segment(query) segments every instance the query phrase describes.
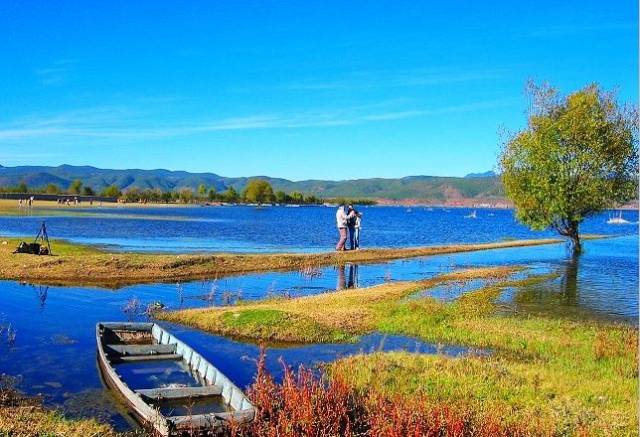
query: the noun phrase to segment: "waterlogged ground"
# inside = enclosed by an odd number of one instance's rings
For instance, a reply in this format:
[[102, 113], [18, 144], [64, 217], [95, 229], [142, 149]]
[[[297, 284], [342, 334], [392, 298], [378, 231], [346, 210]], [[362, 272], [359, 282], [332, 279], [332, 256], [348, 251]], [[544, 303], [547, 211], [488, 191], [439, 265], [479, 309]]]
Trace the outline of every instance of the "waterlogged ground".
[[[541, 283], [504, 291], [500, 298], [502, 312], [541, 313], [562, 317], [614, 320], [632, 324], [638, 319], [638, 247], [637, 226], [610, 226], [603, 215], [584, 226], [587, 232], [628, 234], [622, 237], [585, 242], [585, 253], [577, 260], [570, 257], [564, 245], [512, 248], [402, 260], [385, 263], [329, 267], [301, 272], [281, 272], [250, 274], [177, 284], [150, 284], [125, 287], [117, 290], [77, 287], [50, 287], [6, 281], [0, 283], [0, 372], [21, 376], [21, 389], [30, 394], [43, 393], [48, 404], [61, 407], [72, 416], [92, 416], [113, 424], [122, 430], [132, 425], [122, 408], [103, 387], [96, 364], [95, 349], [95, 322], [146, 318], [141, 314], [149, 303], [159, 302], [171, 309], [229, 304], [241, 299], [258, 299], [271, 296], [297, 296], [315, 294], [350, 287], [366, 287], [390, 281], [424, 279], [459, 268], [506, 265], [527, 265], [527, 271], [518, 274], [551, 274], [550, 279]], [[132, 218], [127, 210], [104, 211], [107, 216], [59, 216], [47, 218], [48, 226], [71, 240], [88, 241], [83, 235], [97, 235], [90, 239], [128, 250], [167, 245], [170, 250], [214, 250], [221, 247], [231, 250], [291, 250], [298, 248], [317, 250], [333, 241], [333, 210], [326, 208], [286, 208], [289, 219], [283, 220], [278, 209], [255, 210], [248, 208], [184, 208], [167, 210], [144, 210], [144, 217]], [[510, 211], [478, 211], [478, 219], [463, 219], [464, 210], [441, 210], [386, 208], [369, 208], [364, 211], [372, 220], [366, 232], [375, 245], [419, 245], [452, 241], [491, 241], [506, 237], [540, 237], [514, 225]], [[462, 348], [426, 344], [411, 338], [374, 334], [363, 337], [357, 344], [301, 345], [269, 345], [267, 366], [277, 376], [281, 374], [280, 356], [290, 365], [310, 365], [363, 351], [392, 350], [455, 355], [471, 352]], [[164, 323], [176, 335], [192, 345], [241, 387], [251, 382], [259, 349], [257, 345]], [[451, 283], [426, 291], [424, 295], [449, 300], [488, 284], [483, 281], [473, 281], [466, 285]], [[24, 234], [43, 217], [15, 218], [1, 217], [0, 234]], [[315, 236], [302, 236], [294, 229], [291, 216], [305, 229], [314, 228], [320, 233]], [[386, 225], [375, 226], [375, 214], [380, 214]], [[244, 219], [255, 214], [264, 214], [259, 222]], [[184, 239], [178, 237], [187, 227], [192, 236]], [[227, 219], [218, 222], [216, 216], [225, 211]], [[637, 220], [637, 212], [626, 213], [630, 220]], [[104, 237], [110, 232], [122, 236], [115, 239]], [[281, 231], [279, 239], [270, 235], [277, 229]], [[10, 346], [9, 340], [14, 334], [15, 342]], [[154, 237], [157, 230], [166, 234]], [[127, 232], [135, 238], [127, 241]]]
[[[584, 317], [614, 319], [633, 321], [637, 319], [638, 297], [634, 291], [638, 286], [638, 239], [634, 236], [586, 241], [584, 254], [577, 260], [571, 258], [564, 244], [556, 245], [501, 249], [435, 256], [371, 264], [349, 264], [338, 267], [325, 267], [309, 271], [255, 273], [186, 283], [148, 284], [124, 287], [119, 291], [130, 299], [137, 299], [142, 307], [159, 301], [169, 309], [227, 305], [240, 300], [252, 300], [270, 297], [297, 297], [356, 287], [368, 287], [390, 281], [423, 279], [462, 268], [482, 266], [527, 265], [526, 274], [556, 274], [556, 278], [530, 288], [516, 295], [515, 290], [509, 290], [500, 301], [515, 311], [550, 312]], [[424, 294], [447, 300], [455, 299], [461, 293], [485, 286], [485, 281], [473, 281], [464, 286], [454, 283], [442, 285]]]
[[[73, 207], [31, 211], [18, 215], [0, 216], [0, 235], [19, 236], [36, 234], [41, 222], [45, 220], [51, 236], [77, 242], [103, 245], [111, 250], [133, 251], [178, 252], [230, 251], [239, 252], [314, 252], [328, 250], [335, 246], [337, 232], [335, 228], [335, 209], [326, 207], [304, 207], [296, 208], [274, 207], [261, 208], [249, 207], [194, 207], [140, 208], [90, 208]], [[473, 210], [461, 208], [391, 207], [363, 207], [362, 247], [402, 247], [457, 243], [492, 242], [507, 238], [539, 238], [555, 235], [551, 232], [533, 232], [516, 222], [511, 210], [477, 209], [477, 219], [465, 218]], [[584, 233], [637, 235], [638, 225], [610, 225], [605, 222], [614, 213], [606, 213], [586, 220], [582, 227]], [[633, 223], [638, 223], [638, 211], [624, 211], [622, 217]]]
[[[99, 321], [146, 319], [142, 315], [131, 317], [122, 311], [132, 297], [129, 292], [79, 288], [41, 287], [4, 281], [0, 283], [2, 306], [3, 337], [0, 341], [0, 373], [20, 376], [20, 389], [29, 394], [43, 394], [47, 404], [60, 407], [71, 417], [94, 417], [112, 424], [119, 429], [125, 429], [133, 425], [116, 400], [104, 389], [96, 363], [95, 324]], [[291, 365], [305, 364], [312, 367], [319, 363], [332, 361], [340, 357], [362, 352], [405, 350], [411, 352], [457, 355], [472, 352], [465, 348], [429, 344], [407, 337], [374, 334], [362, 337], [356, 344], [300, 345], [272, 345], [268, 346], [267, 367], [277, 377], [281, 376], [283, 367], [278, 358]], [[179, 326], [162, 323], [174, 334], [192, 346], [241, 387], [245, 387], [252, 382], [259, 345], [218, 336]], [[170, 383], [183, 376], [169, 368], [157, 373], [165, 376]], [[147, 383], [154, 387], [164, 381], [142, 381], [134, 376], [130, 381], [136, 385]], [[11, 346], [7, 340], [7, 332], [15, 332], [15, 342]]]

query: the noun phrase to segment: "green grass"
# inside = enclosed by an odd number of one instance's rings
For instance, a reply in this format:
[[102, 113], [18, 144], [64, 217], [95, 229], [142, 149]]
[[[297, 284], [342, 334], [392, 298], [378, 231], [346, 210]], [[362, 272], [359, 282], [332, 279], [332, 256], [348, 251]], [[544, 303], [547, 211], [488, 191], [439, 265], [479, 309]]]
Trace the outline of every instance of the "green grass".
[[[253, 338], [257, 336], [264, 340], [290, 341], [295, 342], [300, 336], [300, 332], [304, 332], [303, 336], [311, 341], [325, 341], [338, 342], [351, 341], [354, 337], [337, 330], [328, 328], [304, 316], [292, 314], [277, 310], [267, 309], [249, 309], [245, 310], [224, 312], [221, 316], [221, 331], [238, 337]], [[273, 334], [277, 331], [278, 335]]]
[[[509, 277], [517, 268], [468, 270], [425, 281], [387, 284], [366, 289], [349, 290], [295, 299], [275, 299], [219, 309], [193, 310], [161, 314], [162, 318], [225, 334], [235, 333], [261, 340], [283, 340], [303, 342], [334, 341], [342, 336], [347, 341], [358, 335], [373, 331], [416, 337], [428, 342], [461, 345], [491, 351], [491, 356], [467, 356], [458, 358], [401, 353], [382, 353], [355, 356], [330, 365], [330, 375], [339, 375], [361, 390], [376, 390], [391, 395], [411, 396], [418, 393], [438, 402], [471, 409], [482, 416], [497, 418], [503, 423], [531, 424], [531, 431], [541, 435], [572, 435], [587, 432], [597, 435], [637, 435], [638, 351], [638, 330], [629, 326], [548, 316], [526, 316], [497, 314], [495, 300], [505, 287], [530, 285], [554, 279], [556, 274], [530, 276], [516, 280]], [[465, 294], [453, 302], [442, 302], [432, 298], [406, 299], [410, 294], [450, 281], [458, 282], [477, 278], [492, 279], [486, 287]]]

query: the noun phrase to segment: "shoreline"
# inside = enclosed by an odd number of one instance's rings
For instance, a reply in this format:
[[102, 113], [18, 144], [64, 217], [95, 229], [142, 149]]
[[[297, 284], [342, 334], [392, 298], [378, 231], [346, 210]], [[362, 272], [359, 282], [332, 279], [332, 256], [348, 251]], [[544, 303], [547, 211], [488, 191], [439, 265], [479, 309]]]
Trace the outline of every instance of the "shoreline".
[[[207, 254], [155, 254], [107, 252], [92, 246], [82, 245], [52, 239], [53, 256], [42, 256], [12, 253], [21, 238], [0, 238], [0, 279], [55, 285], [82, 285], [103, 287], [113, 289], [123, 286], [137, 284], [195, 280], [248, 273], [271, 271], [291, 271], [352, 263], [374, 263], [409, 258], [485, 250], [560, 244], [565, 241], [558, 238], [501, 241], [492, 243], [447, 245], [394, 249], [369, 249], [356, 251], [312, 253], [250, 254], [217, 253]], [[606, 238], [606, 236], [586, 236], [582, 239]]]
[[[91, 204], [85, 201], [77, 205], [67, 205], [48, 200], [36, 200], [31, 208], [18, 206], [17, 200], [11, 199], [0, 199], [0, 215], [8, 213], [12, 215], [18, 212], [45, 210], [65, 210], [103, 208], [107, 209], [114, 208], [169, 208], [224, 207], [256, 207], [252, 205], [243, 203], [229, 204], [223, 204], [219, 202], [187, 203], [142, 203], [134, 202], [130, 203], [118, 202], [95, 202]], [[513, 205], [501, 203], [483, 202], [464, 204], [454, 204], [430, 203], [426, 200], [410, 199], [403, 201], [396, 202], [377, 199], [371, 199], [379, 203], [365, 206], [370, 207], [419, 208], [454, 209], [504, 210], [514, 210]], [[639, 209], [637, 204], [627, 204], [614, 208], [606, 209], [603, 213], [614, 211], [631, 211]], [[309, 204], [300, 204], [299, 207], [337, 207], [337, 205]], [[261, 206], [264, 207], [287, 207], [286, 203], [278, 206]]]

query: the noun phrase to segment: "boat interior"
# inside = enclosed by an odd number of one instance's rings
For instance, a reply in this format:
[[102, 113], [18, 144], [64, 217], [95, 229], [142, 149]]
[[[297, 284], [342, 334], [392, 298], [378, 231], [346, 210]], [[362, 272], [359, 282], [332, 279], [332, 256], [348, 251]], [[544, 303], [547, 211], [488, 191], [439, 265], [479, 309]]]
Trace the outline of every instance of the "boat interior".
[[121, 381], [138, 397], [158, 411], [175, 427], [188, 425], [205, 426], [213, 420], [228, 419], [232, 417], [239, 419], [253, 414], [253, 407], [243, 393], [234, 385], [215, 367], [190, 347], [154, 323], [104, 323], [99, 325], [99, 337], [105, 357]]

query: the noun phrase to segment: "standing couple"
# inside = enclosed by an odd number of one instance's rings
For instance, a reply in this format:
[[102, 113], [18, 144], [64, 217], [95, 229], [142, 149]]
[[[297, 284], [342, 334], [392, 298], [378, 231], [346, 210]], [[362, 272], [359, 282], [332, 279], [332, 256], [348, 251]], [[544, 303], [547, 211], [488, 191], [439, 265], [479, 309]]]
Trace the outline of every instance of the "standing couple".
[[336, 213], [336, 220], [340, 238], [336, 247], [336, 251], [344, 251], [347, 238], [347, 234], [349, 236], [350, 246], [350, 250], [357, 250], [360, 245], [360, 234], [362, 213], [355, 210], [352, 205], [340, 205]]

